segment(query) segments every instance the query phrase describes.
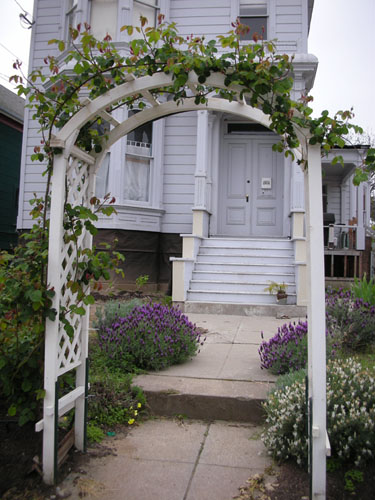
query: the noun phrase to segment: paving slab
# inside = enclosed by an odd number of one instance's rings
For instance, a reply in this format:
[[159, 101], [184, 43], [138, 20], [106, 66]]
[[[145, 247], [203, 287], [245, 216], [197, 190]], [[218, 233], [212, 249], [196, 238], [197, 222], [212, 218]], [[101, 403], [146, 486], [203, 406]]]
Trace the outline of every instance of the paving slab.
[[239, 493], [238, 489], [240, 485], [244, 485], [249, 477], [255, 474], [264, 472], [264, 469], [258, 469], [220, 466], [212, 465], [199, 464], [195, 472], [186, 500], [230, 500]]
[[275, 382], [276, 377], [268, 372], [267, 370], [262, 370], [260, 366], [260, 360], [258, 352], [259, 345], [251, 344], [233, 344], [228, 352], [225, 362], [221, 368], [219, 373], [218, 378], [222, 379], [239, 380], [246, 380], [254, 382], [265, 381]]
[[252, 426], [235, 423], [216, 422], [215, 425], [210, 426], [207, 435], [204, 448], [199, 459], [201, 464], [226, 466], [231, 467], [241, 467], [246, 468], [252, 463], [256, 463], [256, 466], [263, 469], [269, 465], [269, 458], [266, 450], [260, 439], [260, 431], [259, 427]]
[[172, 366], [165, 370], [163, 370], [159, 373], [170, 375], [168, 376], [183, 376], [199, 378], [218, 378], [221, 370], [226, 362], [232, 344], [206, 344], [201, 348], [201, 352], [197, 354], [197, 356], [186, 362], [181, 364]]
[[249, 425], [240, 425], [233, 423], [193, 421], [182, 422], [168, 419], [148, 420], [133, 429], [128, 435], [107, 439], [104, 444], [111, 448], [114, 454], [100, 458], [90, 458], [79, 473], [71, 473], [59, 487], [68, 495], [71, 500], [77, 500], [83, 497], [89, 500], [139, 500], [229, 500], [238, 493], [238, 489], [252, 474], [263, 471], [265, 466], [271, 465], [271, 461], [267, 456], [263, 445], [259, 440], [261, 428]]
[[[200, 449], [201, 443], [204, 437], [205, 425], [200, 422], [191, 422], [187, 425], [177, 421], [173, 422], [166, 420], [150, 420], [136, 428], [132, 429], [125, 439], [116, 441], [117, 453], [130, 458], [137, 460], [141, 459], [146, 460], [168, 461], [188, 463], [194, 462]], [[173, 446], [170, 445], [173, 440]], [[180, 452], [183, 448], [183, 454]]]

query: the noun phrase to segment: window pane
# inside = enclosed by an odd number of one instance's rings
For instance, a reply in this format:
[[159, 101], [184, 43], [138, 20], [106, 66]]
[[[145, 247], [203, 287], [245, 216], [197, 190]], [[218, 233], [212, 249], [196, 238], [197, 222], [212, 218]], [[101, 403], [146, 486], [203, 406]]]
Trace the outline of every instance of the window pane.
[[251, 40], [255, 32], [261, 37], [266, 40], [267, 38], [267, 17], [250, 17], [240, 16], [240, 22], [250, 28], [249, 32], [240, 37], [244, 40]]
[[[141, 2], [134, 0], [133, 7], [133, 26], [141, 26], [140, 20], [140, 16], [147, 18], [148, 22], [146, 27], [155, 27], [156, 16], [156, 12], [157, 0], [145, 0]], [[140, 34], [137, 32], [133, 33], [133, 38], [139, 38]]]
[[117, 29], [117, 0], [91, 0], [91, 13], [90, 17], [91, 33], [97, 38], [101, 40], [108, 34], [115, 40]]
[[[137, 143], [144, 143], [137, 145], [142, 148], [146, 147], [150, 149], [147, 153], [143, 152], [133, 152], [133, 153], [142, 155], [146, 154], [147, 156], [151, 155], [152, 143], [152, 135], [153, 125], [151, 121], [137, 128], [131, 132], [127, 135], [128, 145], [130, 142], [132, 146], [137, 146], [136, 142]], [[128, 115], [130, 117], [139, 112], [141, 110], [129, 110]]]
[[108, 192], [108, 178], [110, 158], [110, 153], [107, 153], [97, 173], [96, 178], [96, 186], [95, 193], [98, 198], [103, 198]]
[[148, 158], [126, 155], [125, 172], [125, 183], [123, 195], [125, 200], [149, 202], [149, 189], [150, 167], [150, 159]]
[[241, 2], [240, 9], [240, 16], [266, 16], [267, 14], [267, 5], [265, 4], [259, 3], [245, 2]]
[[76, 28], [77, 26], [76, 17], [76, 13], [78, 0], [69, 0], [68, 4], [67, 5], [66, 17], [65, 36], [65, 40], [67, 40], [70, 44], [71, 40], [69, 28], [71, 27]]

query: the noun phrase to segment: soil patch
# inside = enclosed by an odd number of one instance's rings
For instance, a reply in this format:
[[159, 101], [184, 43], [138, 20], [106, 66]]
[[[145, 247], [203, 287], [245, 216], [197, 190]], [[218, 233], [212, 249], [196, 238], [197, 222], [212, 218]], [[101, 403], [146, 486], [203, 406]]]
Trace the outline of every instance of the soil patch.
[[[293, 462], [287, 462], [276, 468], [272, 466], [266, 470], [264, 474], [257, 474], [252, 476], [247, 480], [246, 484], [239, 488], [240, 494], [234, 498], [238, 500], [309, 500], [310, 484], [310, 477], [306, 470], [302, 469]], [[327, 483], [326, 500], [351, 500], [354, 498], [357, 500], [369, 500], [374, 498], [375, 478], [375, 462], [372, 462], [363, 469], [363, 482], [355, 483], [354, 491], [349, 491], [345, 489], [345, 472], [351, 468], [327, 473]]]

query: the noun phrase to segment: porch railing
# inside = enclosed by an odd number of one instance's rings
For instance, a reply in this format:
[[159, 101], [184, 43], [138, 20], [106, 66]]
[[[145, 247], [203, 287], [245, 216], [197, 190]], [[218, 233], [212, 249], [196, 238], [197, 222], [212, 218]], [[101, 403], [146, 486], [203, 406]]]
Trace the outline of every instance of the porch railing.
[[358, 225], [333, 224], [324, 225], [325, 266], [325, 277], [334, 280], [351, 279], [362, 276], [362, 252], [357, 249], [357, 235]]
[[324, 246], [330, 250], [338, 249], [343, 250], [353, 250], [357, 249], [356, 240], [357, 242], [357, 225], [334, 224], [324, 225]]

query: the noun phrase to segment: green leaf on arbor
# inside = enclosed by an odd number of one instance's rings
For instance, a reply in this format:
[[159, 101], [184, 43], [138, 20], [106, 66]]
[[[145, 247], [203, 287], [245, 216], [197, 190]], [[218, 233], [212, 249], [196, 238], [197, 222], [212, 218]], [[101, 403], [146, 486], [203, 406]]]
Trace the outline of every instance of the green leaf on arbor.
[[334, 157], [331, 163], [333, 165], [337, 165], [335, 164], [340, 163], [343, 168], [344, 164], [344, 160], [342, 156], [343, 155], [338, 155]]
[[78, 315], [84, 316], [86, 312], [86, 311], [84, 307], [77, 307], [73, 309], [74, 313]]
[[43, 389], [39, 389], [35, 391], [36, 395], [36, 398], [37, 400], [44, 399], [45, 395], [46, 395], [46, 391]]
[[23, 382], [21, 387], [24, 392], [29, 392], [31, 390], [32, 386], [32, 384], [30, 380], [26, 379]]
[[88, 296], [84, 297], [83, 301], [85, 305], [91, 305], [95, 303], [95, 300], [93, 296], [91, 295], [86, 295]]
[[80, 74], [82, 74], [85, 70], [85, 69], [81, 64], [77, 62], [73, 69], [75, 73], [79, 75]]
[[17, 412], [17, 408], [16, 405], [12, 404], [8, 409], [8, 415], [11, 416], [15, 416]]
[[362, 182], [364, 182], [368, 180], [368, 175], [363, 169], [359, 168], [357, 168], [353, 179], [353, 184], [357, 186]]
[[40, 290], [35, 290], [30, 294], [30, 298], [32, 302], [40, 302], [42, 299], [42, 291]]

